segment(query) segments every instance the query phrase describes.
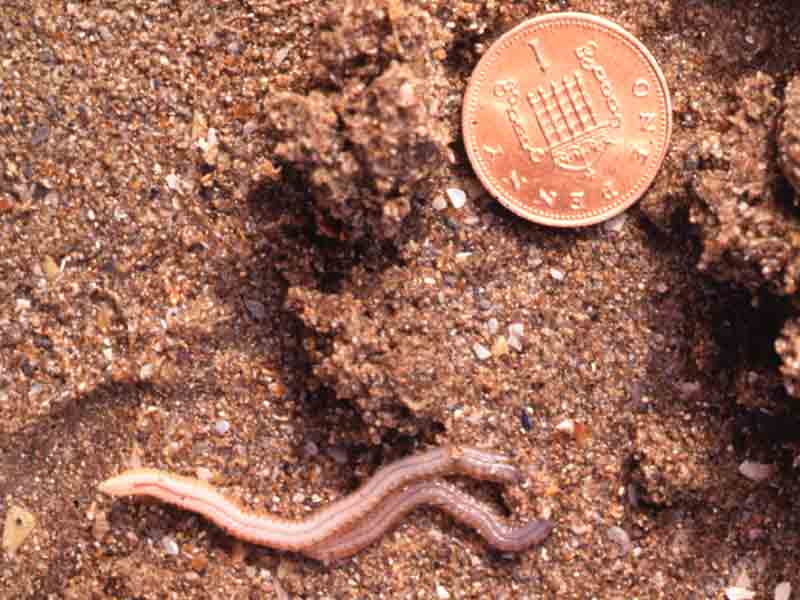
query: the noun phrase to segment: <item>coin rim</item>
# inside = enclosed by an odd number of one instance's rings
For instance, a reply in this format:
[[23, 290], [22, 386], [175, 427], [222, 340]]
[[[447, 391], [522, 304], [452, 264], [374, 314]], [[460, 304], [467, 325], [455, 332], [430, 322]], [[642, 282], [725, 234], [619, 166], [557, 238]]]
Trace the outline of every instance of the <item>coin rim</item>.
[[[623, 212], [639, 200], [652, 184], [662, 166], [670, 145], [672, 129], [672, 110], [670, 94], [666, 79], [655, 58], [642, 42], [621, 26], [606, 18], [587, 13], [570, 11], [537, 16], [522, 22], [496, 39], [479, 61], [472, 73], [463, 98], [462, 117], [462, 133], [469, 160], [477, 176], [487, 190], [508, 209], [522, 218], [544, 225], [559, 227], [579, 227], [601, 223]], [[534, 212], [504, 191], [493, 181], [494, 177], [484, 165], [476, 149], [478, 143], [473, 127], [469, 122], [471, 112], [477, 111], [477, 91], [482, 83], [482, 71], [491, 66], [493, 56], [503, 50], [503, 44], [523, 30], [544, 25], [552, 26], [554, 22], [567, 25], [573, 24], [594, 27], [617, 35], [643, 57], [652, 70], [662, 90], [661, 98], [666, 115], [661, 151], [657, 161], [653, 162], [654, 168], [646, 170], [628, 194], [616, 202], [596, 210], [597, 214], [574, 218], [568, 215], [556, 216]]]

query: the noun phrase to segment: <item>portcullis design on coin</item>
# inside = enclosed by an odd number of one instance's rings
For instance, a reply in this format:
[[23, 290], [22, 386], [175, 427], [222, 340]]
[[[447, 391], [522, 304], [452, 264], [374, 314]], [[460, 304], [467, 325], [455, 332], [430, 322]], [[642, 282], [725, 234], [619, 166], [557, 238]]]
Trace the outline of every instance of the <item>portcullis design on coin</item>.
[[671, 107], [666, 81], [655, 59], [637, 39], [607, 19], [580, 13], [558, 13], [527, 20], [502, 36], [484, 54], [473, 73], [465, 95], [463, 111], [463, 135], [471, 164], [485, 187], [511, 211], [534, 222], [554, 226], [582, 226], [601, 222], [625, 210], [639, 199], [652, 182], [663, 161], [671, 136]]

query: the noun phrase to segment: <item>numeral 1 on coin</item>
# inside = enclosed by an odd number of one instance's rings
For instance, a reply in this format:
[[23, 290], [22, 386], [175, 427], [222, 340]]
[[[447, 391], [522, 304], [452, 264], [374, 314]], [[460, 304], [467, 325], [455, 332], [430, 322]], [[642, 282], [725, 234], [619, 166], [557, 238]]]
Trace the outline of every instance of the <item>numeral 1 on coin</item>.
[[539, 199], [545, 203], [548, 207], [553, 207], [556, 200], [558, 196], [557, 192], [553, 190], [546, 190], [540, 187], [539, 194]]
[[541, 42], [539, 38], [535, 38], [528, 42], [528, 46], [529, 45], [533, 51], [536, 58], [538, 64], [540, 68], [543, 73], [549, 68], [550, 64], [544, 56], [543, 51], [541, 46]]

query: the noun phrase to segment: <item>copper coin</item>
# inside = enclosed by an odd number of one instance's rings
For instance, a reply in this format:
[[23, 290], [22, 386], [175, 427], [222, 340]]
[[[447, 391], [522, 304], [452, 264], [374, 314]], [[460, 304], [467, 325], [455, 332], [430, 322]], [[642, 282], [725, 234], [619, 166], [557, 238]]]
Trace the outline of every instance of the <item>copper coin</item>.
[[534, 222], [554, 226], [581, 226], [601, 222], [625, 210], [640, 198], [652, 182], [663, 161], [671, 135], [671, 110], [669, 93], [663, 73], [648, 50], [628, 32], [607, 19], [581, 13], [558, 13], [527, 20], [497, 39], [481, 59], [473, 73], [465, 95], [463, 111], [464, 140], [472, 166], [485, 187], [511, 211]]

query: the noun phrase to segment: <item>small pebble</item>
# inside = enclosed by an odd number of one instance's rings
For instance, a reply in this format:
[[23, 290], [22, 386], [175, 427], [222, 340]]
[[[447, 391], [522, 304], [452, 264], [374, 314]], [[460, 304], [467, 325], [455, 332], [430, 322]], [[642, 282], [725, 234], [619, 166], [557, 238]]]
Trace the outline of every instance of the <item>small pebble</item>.
[[678, 389], [681, 395], [682, 399], [687, 400], [691, 398], [695, 395], [699, 393], [701, 389], [700, 383], [696, 381], [682, 381], [678, 383]]
[[248, 137], [258, 130], [258, 124], [255, 120], [251, 120], [244, 124], [242, 134], [244, 137]]
[[346, 450], [339, 446], [334, 446], [327, 448], [326, 452], [336, 463], [341, 465], [347, 463], [348, 459], [348, 455]]
[[603, 226], [606, 231], [616, 233], [622, 230], [627, 219], [626, 213], [621, 213], [615, 217], [604, 222]]
[[518, 323], [512, 323], [509, 328], [508, 346], [519, 353], [523, 351], [522, 339], [524, 332], [524, 324], [516, 322]]
[[303, 448], [304, 456], [309, 457], [316, 457], [319, 453], [319, 449], [316, 443], [310, 440], [305, 443]]
[[147, 381], [151, 379], [155, 371], [155, 366], [151, 363], [145, 363], [140, 369], [139, 376], [142, 381]]
[[499, 336], [495, 342], [492, 346], [491, 352], [493, 356], [499, 357], [508, 354], [509, 346], [507, 341], [504, 336]]
[[50, 256], [46, 255], [42, 262], [42, 268], [48, 280], [52, 281], [58, 276], [59, 272], [59, 268], [54, 259]]
[[629, 483], [626, 489], [628, 501], [633, 508], [639, 508], [641, 496], [638, 485], [634, 483]]
[[587, 424], [583, 423], [574, 423], [574, 433], [576, 442], [580, 445], [586, 444], [591, 438], [593, 434], [591, 428]]
[[93, 534], [96, 540], [102, 540], [110, 530], [110, 526], [106, 512], [102, 512], [96, 513], [93, 524]]
[[190, 564], [192, 569], [196, 572], [201, 572], [205, 570], [208, 565], [208, 560], [207, 555], [203, 554], [196, 554], [192, 559]]
[[457, 188], [448, 188], [446, 191], [452, 205], [456, 209], [461, 209], [466, 203], [467, 199], [466, 195], [464, 191]]
[[179, 548], [176, 542], [170, 537], [163, 537], [162, 540], [162, 545], [165, 551], [169, 555], [176, 556], [179, 552]]
[[413, 82], [407, 81], [401, 85], [397, 93], [397, 101], [400, 106], [405, 107], [411, 107], [416, 103], [417, 99], [415, 92]]
[[168, 187], [172, 190], [176, 191], [180, 191], [181, 181], [179, 177], [173, 173], [171, 173], [166, 176], [165, 180]]
[[555, 268], [551, 268], [553, 269], [550, 269], [550, 273], [551, 277], [557, 281], [563, 281], [565, 277], [565, 273]]
[[290, 46], [285, 46], [276, 52], [273, 58], [273, 64], [278, 67], [287, 57], [290, 51]]
[[575, 535], [582, 536], [592, 531], [592, 527], [590, 525], [582, 523], [575, 523], [570, 526], [570, 529]]
[[32, 336], [33, 344], [38, 348], [45, 350], [50, 350], [53, 348], [53, 344], [50, 338], [45, 335], [34, 333]]
[[533, 427], [530, 417], [524, 408], [521, 412], [521, 424], [523, 428], [527, 431], [531, 431]]
[[193, 142], [197, 142], [206, 135], [208, 128], [208, 120], [205, 114], [199, 110], [195, 110], [193, 116], [191, 134], [191, 139]]
[[58, 204], [60, 197], [58, 192], [54, 190], [50, 190], [46, 195], [44, 199], [46, 205], [50, 206], [54, 206]]
[[565, 419], [556, 426], [556, 430], [562, 433], [573, 435], [575, 431], [575, 422], [571, 419]]
[[2, 538], [2, 547], [4, 551], [13, 556], [18, 549], [29, 535], [36, 525], [35, 515], [19, 506], [8, 506]]
[[475, 343], [473, 346], [473, 351], [478, 360], [486, 360], [492, 356], [492, 354], [489, 349], [488, 349], [483, 345], [479, 343]]
[[8, 197], [0, 196], [0, 213], [12, 210], [15, 205]]
[[203, 153], [204, 159], [207, 164], [213, 166], [216, 164], [219, 151], [219, 145], [216, 134], [215, 128], [209, 128], [207, 134], [207, 139], [199, 138], [197, 143]]
[[487, 324], [487, 329], [490, 335], [495, 335], [499, 328], [499, 324], [497, 318], [490, 318]]
[[623, 554], [627, 554], [632, 549], [632, 545], [629, 534], [623, 529], [617, 526], [613, 526], [609, 528], [608, 533], [609, 538], [615, 543], [619, 545], [620, 549]]
[[36, 146], [42, 143], [48, 139], [50, 133], [50, 129], [48, 124], [44, 124], [34, 129], [31, 139], [31, 144]]
[[448, 600], [451, 596], [449, 592], [445, 587], [440, 584], [437, 584], [436, 589], [437, 597], [441, 600]]
[[226, 420], [222, 419], [215, 422], [214, 425], [214, 431], [219, 435], [225, 435], [229, 431], [230, 427], [230, 423]]
[[264, 304], [259, 301], [255, 300], [245, 300], [245, 305], [252, 318], [258, 321], [263, 320], [266, 315], [266, 310]]
[[441, 196], [437, 196], [433, 201], [432, 205], [435, 210], [440, 211], [447, 209], [447, 202], [445, 198]]

